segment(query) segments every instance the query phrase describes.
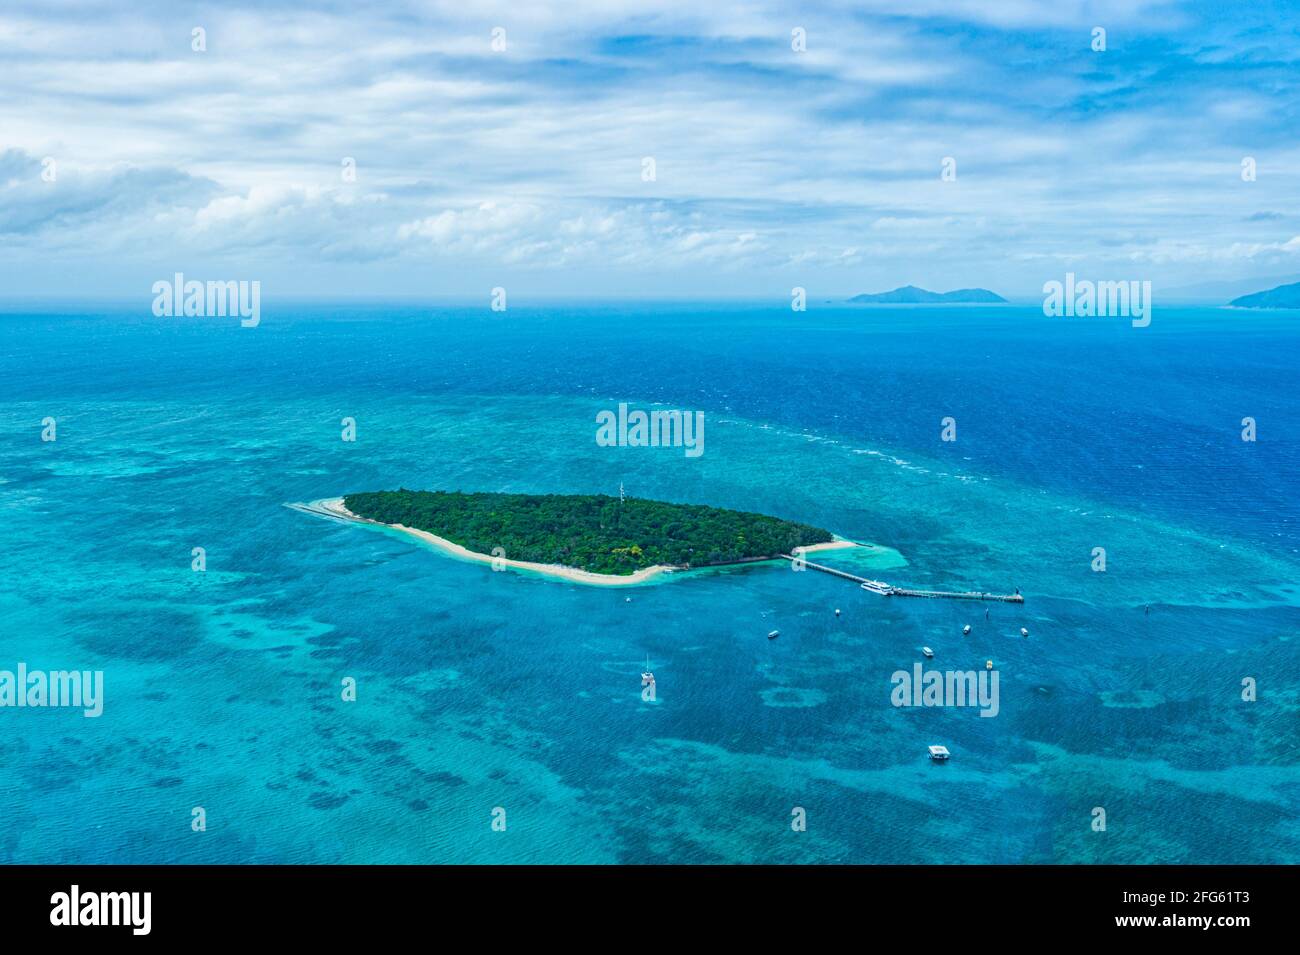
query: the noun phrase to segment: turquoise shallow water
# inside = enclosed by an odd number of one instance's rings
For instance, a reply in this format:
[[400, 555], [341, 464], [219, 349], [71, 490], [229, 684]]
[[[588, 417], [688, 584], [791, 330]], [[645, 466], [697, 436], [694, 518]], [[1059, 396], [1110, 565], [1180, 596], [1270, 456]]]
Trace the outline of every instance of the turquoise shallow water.
[[[17, 862], [1287, 862], [1300, 861], [1300, 774], [1294, 728], [1300, 701], [1300, 621], [1294, 500], [1295, 338], [1285, 318], [1188, 311], [1146, 331], [1043, 323], [1023, 311], [831, 310], [798, 327], [777, 310], [718, 308], [541, 309], [490, 324], [474, 313], [296, 308], [253, 330], [163, 323], [117, 309], [0, 316], [0, 573], [0, 667], [103, 669], [108, 700], [99, 720], [68, 710], [0, 710], [0, 858]], [[616, 493], [620, 482], [634, 495], [753, 509], [810, 522], [887, 549], [822, 559], [909, 586], [1025, 591], [1023, 608], [883, 599], [826, 576], [771, 564], [688, 576], [631, 590], [587, 588], [452, 560], [400, 535], [313, 518], [281, 505], [385, 486]], [[971, 669], [993, 659], [1001, 676], [1000, 715], [983, 720], [974, 709], [894, 709], [889, 675], [920, 660], [919, 646], [935, 648], [935, 666]], [[705, 410], [706, 453], [595, 446], [595, 414], [622, 401]], [[1237, 437], [1243, 414], [1259, 417], [1262, 440], [1251, 447]], [[639, 676], [648, 655], [659, 698], [642, 702]], [[949, 766], [930, 765], [924, 747], [941, 741], [955, 753]], [[957, 443], [938, 441], [942, 415], [958, 418]], [[44, 416], [58, 419], [58, 441], [39, 441]], [[193, 546], [207, 548], [207, 572], [190, 571]], [[340, 441], [342, 417], [357, 419], [358, 441]], [[1107, 548], [1107, 572], [1089, 569], [1093, 547]], [[790, 830], [793, 806], [807, 809], [807, 832]], [[340, 700], [340, 680], [357, 679], [357, 702]], [[1259, 700], [1241, 701], [1245, 676], [1258, 680]], [[194, 806], [207, 810], [207, 832], [190, 830]], [[491, 830], [492, 808], [506, 808], [507, 831]], [[1107, 832], [1090, 829], [1095, 806], [1107, 810]]]

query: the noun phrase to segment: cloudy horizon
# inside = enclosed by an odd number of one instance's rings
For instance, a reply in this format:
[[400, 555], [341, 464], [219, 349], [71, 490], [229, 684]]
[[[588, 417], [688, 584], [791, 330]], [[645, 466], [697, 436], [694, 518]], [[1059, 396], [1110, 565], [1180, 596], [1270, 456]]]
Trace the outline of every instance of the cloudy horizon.
[[196, 278], [254, 278], [288, 296], [474, 297], [502, 285], [515, 297], [786, 297], [797, 284], [815, 301], [910, 284], [941, 290], [979, 285], [1021, 299], [1070, 270], [1091, 278], [1149, 280], [1159, 289], [1300, 275], [1300, 149], [1286, 131], [1297, 126], [1297, 27], [1269, 2], [1226, 13], [1210, 2], [916, 2], [904, 13], [878, 2], [808, 4], [571, 3], [527, 10], [508, 3], [397, 3], [379, 12], [361, 5], [140, 5], [129, 13], [96, 3], [12, 3], [0, 16], [0, 269], [7, 297], [146, 294], [152, 282], [179, 271]]

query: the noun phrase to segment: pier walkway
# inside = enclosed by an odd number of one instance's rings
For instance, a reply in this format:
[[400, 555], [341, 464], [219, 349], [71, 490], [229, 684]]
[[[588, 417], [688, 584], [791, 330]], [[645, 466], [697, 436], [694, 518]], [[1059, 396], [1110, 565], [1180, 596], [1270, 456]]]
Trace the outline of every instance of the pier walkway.
[[865, 589], [883, 596], [899, 596], [940, 599], [950, 599], [1020, 603], [1024, 603], [1024, 597], [1018, 593], [1012, 594], [1000, 594], [973, 591], [953, 592], [911, 589], [899, 587], [853, 574], [846, 571], [824, 565], [814, 563], [802, 557], [782, 553], [783, 558], [793, 561], [800, 561], [804, 567], [856, 582]]

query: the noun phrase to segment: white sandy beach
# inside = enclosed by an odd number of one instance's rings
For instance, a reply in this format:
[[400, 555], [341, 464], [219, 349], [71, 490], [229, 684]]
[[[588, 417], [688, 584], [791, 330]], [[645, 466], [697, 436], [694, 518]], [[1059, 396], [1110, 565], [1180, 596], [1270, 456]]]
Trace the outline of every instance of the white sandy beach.
[[609, 575], [593, 573], [576, 568], [501, 558], [471, 551], [456, 543], [428, 532], [403, 525], [388, 525], [357, 516], [344, 507], [342, 497], [317, 502], [324, 508], [340, 517], [359, 522], [391, 527], [416, 537], [458, 558], [490, 564], [497, 560], [499, 565], [530, 571], [579, 583], [603, 586], [623, 586], [639, 584], [679, 568], [662, 565], [647, 567], [628, 575]]
[[[347, 510], [341, 497], [316, 502], [320, 507], [343, 519], [393, 528], [418, 538], [456, 557], [471, 561], [515, 568], [584, 584], [602, 586], [625, 586], [641, 584], [667, 573], [684, 569], [665, 565], [656, 565], [642, 569], [628, 575], [611, 575], [594, 573], [577, 568], [508, 559], [475, 552], [451, 541], [428, 532], [403, 525], [390, 525], [361, 517]], [[816, 551], [848, 548], [862, 546], [853, 542], [837, 538], [833, 541], [805, 546], [799, 549], [804, 554]]]
[[795, 555], [797, 556], [819, 551], [843, 549], [864, 546], [855, 542], [843, 539], [838, 537], [829, 542], [801, 546], [795, 549]]

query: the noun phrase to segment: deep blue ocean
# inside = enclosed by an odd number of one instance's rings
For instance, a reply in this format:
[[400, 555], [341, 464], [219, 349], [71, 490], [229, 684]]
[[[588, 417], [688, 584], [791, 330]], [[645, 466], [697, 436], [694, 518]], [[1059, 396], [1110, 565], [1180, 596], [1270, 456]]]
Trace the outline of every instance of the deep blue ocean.
[[[226, 319], [155, 319], [146, 298], [136, 306], [6, 308], [0, 324], [0, 668], [103, 670], [103, 716], [62, 708], [0, 708], [0, 860], [11, 862], [485, 862], [1300, 863], [1300, 507], [1300, 315], [1167, 307], [1143, 330], [1112, 319], [1046, 319], [1037, 307], [921, 308], [670, 304], [480, 307], [265, 305], [257, 329]], [[363, 490], [406, 488], [618, 494], [754, 510], [821, 526], [879, 547], [823, 560], [911, 587], [1024, 591], [1023, 607], [877, 597], [837, 578], [776, 564], [686, 574], [632, 589], [588, 587], [454, 560], [398, 533], [327, 521], [282, 506]], [[890, 675], [919, 661], [927, 644], [939, 669], [998, 668], [1001, 700], [995, 719], [961, 707], [894, 708]], [[705, 452], [597, 446], [595, 415], [622, 402], [705, 412]], [[658, 698], [644, 703], [639, 679], [649, 658]], [[946, 766], [926, 759], [930, 743], [953, 751]], [[192, 548], [206, 549], [206, 572], [191, 570]], [[343, 418], [355, 418], [357, 441], [341, 440]], [[943, 418], [955, 419], [956, 441], [941, 441]], [[1255, 419], [1258, 440], [1242, 441], [1244, 417]], [[791, 829], [794, 807], [806, 810], [807, 831]], [[346, 677], [357, 680], [356, 702], [341, 699]]]

